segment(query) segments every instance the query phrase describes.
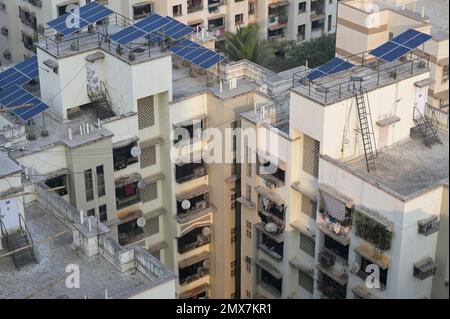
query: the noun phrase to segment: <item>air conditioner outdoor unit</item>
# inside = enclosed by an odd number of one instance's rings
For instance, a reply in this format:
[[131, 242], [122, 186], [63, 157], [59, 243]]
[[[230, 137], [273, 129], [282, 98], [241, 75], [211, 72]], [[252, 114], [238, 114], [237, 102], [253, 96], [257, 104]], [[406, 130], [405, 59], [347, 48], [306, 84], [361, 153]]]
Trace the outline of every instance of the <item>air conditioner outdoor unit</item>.
[[194, 170], [194, 176], [197, 177], [201, 177], [205, 175], [206, 175], [205, 172], [205, 168], [201, 167], [202, 168], [196, 168], [198, 169]]
[[326, 267], [330, 267], [334, 265], [335, 263], [335, 257], [330, 253], [326, 251], [319, 253], [319, 261], [322, 266]]
[[196, 209], [201, 210], [206, 209], [207, 205], [206, 201], [200, 201], [196, 203]]

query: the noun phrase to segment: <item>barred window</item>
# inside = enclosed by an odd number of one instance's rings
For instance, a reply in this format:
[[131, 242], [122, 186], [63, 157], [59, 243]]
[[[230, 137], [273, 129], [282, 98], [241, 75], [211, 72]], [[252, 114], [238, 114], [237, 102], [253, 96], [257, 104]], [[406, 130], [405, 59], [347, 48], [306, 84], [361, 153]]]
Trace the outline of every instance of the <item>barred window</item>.
[[146, 148], [142, 149], [141, 158], [141, 169], [142, 169], [156, 165], [157, 160], [156, 157], [156, 145], [153, 145]]
[[154, 102], [154, 96], [149, 96], [144, 98], [138, 99], [137, 103], [138, 113], [138, 125], [140, 130], [150, 127], [154, 126], [155, 125]]
[[246, 227], [246, 231], [247, 237], [251, 239], [252, 237], [252, 226], [251, 222], [248, 222], [247, 220]]
[[318, 178], [319, 168], [320, 142], [304, 134], [303, 147], [303, 171], [312, 176]]
[[247, 256], [245, 258], [246, 268], [247, 272], [251, 273], [252, 271], [251, 258]]
[[236, 261], [232, 261], [234, 262], [231, 262], [231, 277], [235, 277], [236, 273], [236, 265], [237, 265]]
[[234, 244], [236, 241], [236, 237], [237, 231], [236, 233], [236, 228], [232, 228], [231, 231], [231, 244]]
[[312, 257], [316, 256], [315, 255], [315, 243], [314, 239], [304, 234], [300, 233], [300, 249], [305, 252]]
[[147, 203], [156, 200], [158, 197], [158, 191], [157, 182], [156, 182], [146, 185], [142, 192], [142, 201], [143, 203]]
[[316, 201], [313, 199], [304, 194], [302, 194], [302, 199], [301, 210], [303, 214], [307, 215], [313, 219], [315, 220], [316, 219], [317, 211], [317, 201]]
[[159, 221], [159, 217], [157, 217], [147, 220], [145, 227], [145, 229], [148, 235], [151, 236], [158, 234], [160, 230]]
[[299, 286], [300, 286], [306, 290], [310, 293], [313, 294], [314, 284], [314, 280], [312, 276], [311, 276], [307, 273], [301, 270], [299, 270], [299, 275], [298, 282]]
[[161, 261], [161, 250], [158, 250], [151, 253], [151, 255], [152, 255], [157, 259], [160, 261]]

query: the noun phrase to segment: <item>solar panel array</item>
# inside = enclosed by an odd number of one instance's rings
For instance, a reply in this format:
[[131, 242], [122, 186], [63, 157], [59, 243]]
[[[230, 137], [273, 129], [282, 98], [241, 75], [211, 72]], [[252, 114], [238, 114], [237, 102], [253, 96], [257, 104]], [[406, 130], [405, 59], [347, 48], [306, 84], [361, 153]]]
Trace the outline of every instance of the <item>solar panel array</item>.
[[196, 65], [201, 68], [206, 70], [219, 63], [226, 58], [224, 56], [202, 46], [189, 40], [184, 40], [179, 43], [171, 48], [170, 51], [181, 58], [187, 61]]
[[34, 56], [8, 69], [0, 74], [0, 89], [4, 89], [10, 86], [15, 84], [19, 85], [23, 85], [31, 80], [36, 79], [39, 75], [37, 57], [38, 56]]
[[327, 63], [309, 73], [306, 77], [308, 80], [312, 81], [328, 75], [332, 75], [339, 72], [347, 70], [353, 67], [354, 65], [342, 59], [335, 57]]
[[405, 32], [394, 38], [390, 41], [371, 51], [370, 50], [370, 54], [383, 60], [387, 62], [392, 62], [398, 59], [412, 51], [432, 38], [431, 36], [415, 30], [410, 29]]
[[88, 4], [79, 8], [79, 12], [70, 12], [63, 15], [47, 23], [51, 27], [61, 34], [65, 36], [72, 34], [89, 25], [91, 25], [109, 16], [114, 13], [111, 9], [105, 7], [97, 2], [92, 2]]
[[[114, 41], [122, 45], [127, 45], [133, 41], [146, 36], [154, 32], [159, 30], [172, 22], [168, 17], [163, 17], [157, 14], [154, 14], [140, 21], [133, 25], [126, 28], [115, 34], [110, 37], [112, 41]], [[152, 35], [152, 39], [159, 39], [156, 34]]]
[[183, 39], [186, 36], [193, 33], [195, 30], [191, 27], [176, 20], [170, 17], [166, 17], [170, 20], [170, 23], [162, 28], [161, 33], [162, 31], [163, 35], [168, 37], [176, 41]]
[[44, 111], [49, 108], [49, 106], [17, 84], [13, 84], [6, 89], [0, 92], [0, 104], [1, 106], [9, 109], [24, 122], [26, 122]]

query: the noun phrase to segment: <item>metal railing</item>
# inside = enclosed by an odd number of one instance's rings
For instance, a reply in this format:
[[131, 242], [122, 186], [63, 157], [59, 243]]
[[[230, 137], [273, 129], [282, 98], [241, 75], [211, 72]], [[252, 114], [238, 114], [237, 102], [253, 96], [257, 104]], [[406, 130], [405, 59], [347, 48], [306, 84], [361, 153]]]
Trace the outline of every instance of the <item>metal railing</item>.
[[429, 104], [426, 104], [424, 114], [428, 117], [432, 119], [432, 120], [436, 125], [436, 127], [448, 132], [449, 128], [449, 114], [437, 108], [436, 108]]

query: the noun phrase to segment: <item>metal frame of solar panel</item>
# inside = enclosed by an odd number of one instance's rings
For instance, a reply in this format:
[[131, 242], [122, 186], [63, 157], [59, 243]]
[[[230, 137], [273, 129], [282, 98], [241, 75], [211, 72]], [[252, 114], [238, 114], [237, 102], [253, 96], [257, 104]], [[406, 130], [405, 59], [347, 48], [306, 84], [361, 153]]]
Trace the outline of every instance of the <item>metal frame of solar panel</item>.
[[369, 52], [372, 55], [387, 62], [392, 62], [398, 59], [412, 51], [432, 38], [432, 36], [423, 33], [412, 29], [408, 29], [408, 30], [384, 44]]
[[168, 37], [172, 39], [173, 40], [178, 41], [190, 34], [194, 33], [195, 29], [174, 19], [170, 17], [166, 17], [172, 21], [167, 25], [163, 27], [160, 31], [163, 35]]
[[151, 34], [151, 39], [159, 39], [159, 34], [158, 36], [155, 32], [172, 22], [167, 17], [163, 17], [157, 14], [153, 14], [140, 21], [133, 25], [126, 28], [111, 36], [110, 39], [115, 42], [121, 45], [126, 45], [140, 38], [147, 36]]
[[313, 81], [327, 75], [333, 75], [333, 74], [347, 70], [355, 66], [351, 63], [342, 59], [335, 57], [327, 63], [316, 69], [310, 72], [306, 77], [308, 80]]
[[224, 56], [209, 49], [196, 43], [189, 40], [184, 40], [169, 49], [171, 52], [183, 59], [198, 66], [199, 67], [206, 70], [219, 63], [225, 59]]
[[44, 111], [49, 108], [49, 106], [23, 88], [15, 84], [9, 87], [3, 91], [0, 91], [0, 105], [8, 109], [12, 109], [11, 111], [17, 116], [24, 122], [26, 122], [38, 115]]
[[34, 56], [8, 69], [0, 74], [0, 88], [4, 89], [10, 86], [15, 84], [22, 85], [38, 77], [39, 75], [37, 56]]
[[[47, 23], [50, 27], [54, 29], [62, 35], [67, 36], [72, 34], [89, 25], [91, 25], [113, 14], [115, 12], [110, 9], [102, 5], [97, 2], [92, 2], [88, 4], [79, 8], [79, 13], [71, 12], [67, 13]], [[75, 25], [75, 21], [77, 18], [79, 21], [79, 26], [74, 26], [68, 25], [67, 21], [71, 21]]]

